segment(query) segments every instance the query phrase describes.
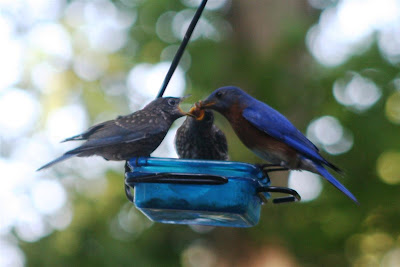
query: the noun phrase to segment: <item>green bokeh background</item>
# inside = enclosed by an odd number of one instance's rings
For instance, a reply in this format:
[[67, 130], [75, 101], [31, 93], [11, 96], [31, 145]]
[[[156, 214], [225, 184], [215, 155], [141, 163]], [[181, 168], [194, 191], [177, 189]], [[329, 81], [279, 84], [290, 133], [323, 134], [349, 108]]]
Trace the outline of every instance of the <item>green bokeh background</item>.
[[[399, 68], [385, 61], [375, 43], [367, 50], [336, 67], [327, 67], [317, 62], [306, 48], [305, 37], [310, 27], [318, 21], [321, 11], [313, 8], [305, 1], [255, 1], [233, 0], [228, 7], [216, 11], [208, 10], [203, 15], [211, 21], [229, 21], [233, 30], [225, 32], [220, 28], [222, 39], [217, 41], [201, 37], [189, 44], [188, 51], [191, 56], [191, 65], [186, 74], [187, 82], [186, 92], [192, 94], [191, 102], [203, 98], [219, 86], [232, 85], [240, 86], [255, 97], [277, 109], [286, 116], [303, 132], [314, 118], [327, 115], [336, 117], [354, 136], [354, 144], [351, 150], [338, 156], [323, 154], [330, 160], [345, 170], [345, 176], [340, 180], [359, 198], [360, 206], [356, 205], [323, 180], [323, 193], [311, 202], [280, 205], [265, 204], [258, 226], [248, 229], [218, 228], [202, 233], [182, 225], [152, 224], [129, 204], [122, 187], [123, 171], [109, 170], [105, 174], [108, 184], [104, 194], [95, 196], [85, 195], [69, 187], [69, 198], [73, 206], [73, 218], [70, 226], [33, 243], [19, 241], [25, 254], [27, 266], [311, 266], [378, 266], [387, 253], [400, 248], [400, 204], [399, 183], [387, 184], [378, 175], [377, 162], [382, 153], [389, 151], [400, 153], [399, 127], [388, 120], [385, 109], [387, 98], [397, 91], [392, 81], [399, 76]], [[179, 11], [187, 8], [178, 0], [157, 0], [135, 1], [133, 5], [127, 5], [128, 0], [113, 2], [121, 7], [137, 11], [138, 19], [129, 31], [130, 40], [124, 48], [107, 56], [111, 63], [106, 74], [125, 72], [141, 62], [159, 63], [161, 51], [170, 44], [163, 42], [154, 31], [157, 18], [167, 11]], [[126, 114], [130, 111], [124, 94], [111, 97], [104, 94], [98, 81], [90, 82], [81, 80], [70, 70], [60, 74], [58, 86], [52, 95], [43, 96], [41, 104], [48, 111], [62, 105], [79, 84], [82, 91], [80, 95], [93, 121], [101, 112], [108, 111], [118, 114]], [[355, 112], [338, 103], [333, 96], [332, 88], [335, 81], [346, 76], [350, 72], [356, 72], [372, 80], [382, 91], [382, 96], [376, 104], [364, 112]], [[227, 134], [231, 159], [246, 162], [261, 162], [241, 144], [226, 121], [217, 115], [217, 123]], [[129, 231], [123, 231], [116, 225], [118, 216], [125, 216]], [[273, 177], [275, 183], [285, 184], [287, 174], [278, 174]], [[46, 111], [41, 120], [46, 122]]]

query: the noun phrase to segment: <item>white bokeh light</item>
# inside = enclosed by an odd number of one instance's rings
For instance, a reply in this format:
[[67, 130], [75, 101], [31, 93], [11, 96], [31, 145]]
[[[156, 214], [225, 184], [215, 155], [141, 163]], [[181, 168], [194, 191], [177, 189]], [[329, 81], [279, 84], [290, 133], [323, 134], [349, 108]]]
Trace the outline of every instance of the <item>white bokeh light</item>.
[[4, 240], [0, 239], [0, 266], [9, 267], [21, 267], [25, 265], [25, 259], [23, 251], [15, 244], [6, 240]]
[[218, 258], [216, 253], [212, 246], [206, 244], [200, 240], [196, 240], [190, 244], [182, 253], [181, 258], [181, 266], [189, 267], [190, 266], [217, 266]]
[[170, 11], [163, 13], [157, 20], [156, 27], [156, 32], [159, 38], [163, 41], [169, 43], [173, 43], [177, 41], [178, 40], [175, 36], [172, 29], [172, 22], [175, 16], [176, 16], [176, 12]]
[[68, 137], [78, 134], [82, 132], [86, 129], [88, 120], [87, 116], [86, 111], [81, 105], [77, 104], [66, 106], [60, 108], [53, 111], [49, 114], [46, 126], [46, 133], [49, 139], [53, 144], [57, 144], [61, 141]]
[[[190, 9], [185, 10], [181, 11], [176, 14], [172, 21], [172, 29], [174, 34], [179, 40], [183, 39], [192, 19], [194, 15], [195, 11]], [[204, 37], [209, 39], [218, 41], [221, 37], [219, 33], [213, 24], [211, 24], [209, 20], [204, 17], [200, 18], [195, 30], [194, 31], [191, 38], [191, 42], [201, 37]]]
[[23, 61], [23, 54], [24, 48], [23, 43], [21, 39], [14, 36], [14, 32], [16, 26], [13, 21], [4, 16], [0, 12], [0, 58], [2, 59], [0, 62], [0, 91], [4, 88], [12, 85], [19, 81], [21, 74], [22, 70], [21, 66]]
[[29, 33], [28, 40], [33, 48], [39, 49], [42, 52], [51, 56], [56, 57], [63, 60], [68, 62], [72, 59], [73, 53], [71, 43], [70, 36], [66, 29], [60, 24], [56, 23], [43, 23], [37, 25], [33, 27]]
[[[16, 206], [14, 201], [18, 198], [16, 196], [9, 192], [4, 192], [4, 194], [0, 195], [0, 236], [10, 233], [16, 221], [17, 214], [19, 210]], [[6, 186], [9, 187], [11, 186]]]
[[25, 6], [26, 10], [29, 10], [29, 16], [30, 14], [32, 20], [41, 21], [46, 21], [55, 20], [59, 18], [61, 16], [63, 8], [64, 8], [66, 0], [26, 0], [22, 1]]
[[322, 190], [321, 176], [310, 172], [304, 171], [290, 171], [288, 183], [288, 187], [289, 187], [297, 191], [301, 196], [301, 202], [307, 202], [313, 200], [319, 196]]
[[[0, 168], [2, 171], [2, 177], [5, 177], [0, 188], [0, 233], [5, 234], [9, 233], [13, 228], [20, 239], [30, 242], [36, 241], [47, 235], [53, 230], [45, 223], [44, 219], [35, 207], [33, 194], [28, 193], [37, 185], [39, 173], [33, 172], [37, 166], [31, 164], [31, 162], [26, 162], [14, 160], [4, 160], [0, 158]], [[41, 195], [36, 195], [35, 198], [45, 197], [48, 193]], [[52, 198], [47, 205], [52, 206]], [[50, 214], [48, 209], [46, 214]], [[53, 212], [58, 211], [54, 209]]]
[[92, 27], [96, 27], [106, 25], [110, 26], [117, 29], [127, 29], [132, 26], [135, 22], [137, 18], [137, 13], [132, 9], [117, 9], [113, 2], [105, 0], [100, 0], [98, 1], [90, 1], [86, 2], [84, 9], [84, 16], [87, 24]]
[[69, 226], [72, 221], [73, 217], [73, 213], [71, 207], [68, 206], [70, 205], [66, 205], [55, 213], [48, 216], [48, 222], [50, 226], [57, 230], [63, 230]]
[[[138, 95], [142, 97], [146, 102], [156, 97], [160, 89], [165, 76], [170, 66], [170, 62], [162, 62], [157, 64], [153, 65], [145, 63], [139, 64], [134, 67], [130, 72], [127, 79], [127, 84], [129, 89], [131, 89], [130, 96], [132, 103], [137, 103]], [[179, 66], [174, 73], [168, 86], [166, 96], [173, 96], [177, 97], [182, 96], [186, 85], [184, 72]]]
[[113, 3], [109, 1], [101, 0], [99, 1], [94, 1], [88, 2], [83, 6], [84, 10], [83, 14], [86, 22], [85, 30], [92, 48], [98, 51], [110, 52], [111, 53], [117, 51], [125, 45], [127, 40], [127, 29], [133, 24], [137, 17], [136, 13], [124, 11], [117, 9]]
[[349, 107], [355, 111], [362, 112], [368, 109], [374, 105], [380, 98], [382, 94], [380, 89], [371, 79], [365, 78], [358, 74], [352, 74], [351, 80], [347, 82], [343, 79], [336, 80], [333, 86], [333, 94], [336, 100], [341, 104]]
[[345, 129], [344, 130], [342, 137], [338, 142], [331, 145], [323, 145], [323, 149], [329, 153], [329, 154], [336, 155], [342, 154], [348, 151], [353, 147], [354, 141], [354, 136], [349, 130]]
[[87, 1], [85, 6], [84, 7], [84, 15], [87, 22], [89, 24], [103, 23], [104, 19], [114, 18], [117, 14], [117, 10], [114, 4], [111, 2], [107, 0], [99, 0], [97, 1]]
[[46, 61], [42, 61], [33, 67], [31, 73], [31, 79], [34, 86], [39, 89], [43, 93], [48, 93], [52, 91], [53, 91], [53, 87], [48, 85], [50, 85], [52, 81], [52, 80], [56, 74], [60, 73], [60, 71], [53, 65]]
[[85, 7], [87, 3], [83, 1], [74, 1], [70, 2], [66, 9], [64, 11], [64, 18], [66, 22], [69, 26], [77, 28], [85, 24]]
[[316, 136], [322, 144], [327, 145], [331, 145], [337, 143], [342, 138], [343, 134], [343, 128], [338, 120], [333, 117], [327, 116], [321, 118], [315, 123], [315, 127], [314, 131]]
[[100, 53], [96, 53], [88, 51], [86, 51], [78, 55], [74, 58], [73, 67], [75, 73], [82, 79], [88, 81], [94, 81], [100, 78], [106, 71], [109, 65], [108, 59], [106, 55]]
[[[400, 24], [400, 1], [396, 0], [342, 0], [335, 6], [326, 8], [321, 14], [319, 23], [311, 28], [308, 33], [306, 42], [310, 51], [317, 60], [321, 63], [328, 66], [336, 66], [342, 64], [354, 54], [358, 54], [362, 52], [372, 44], [373, 37], [373, 33], [383, 31], [392, 27], [399, 28]], [[386, 36], [381, 40], [380, 47], [391, 46], [390, 42], [396, 37], [390, 33], [391, 36]]]
[[119, 240], [131, 240], [136, 237], [140, 235], [142, 232], [151, 227], [154, 223], [148, 219], [129, 203], [128, 203], [121, 207], [119, 212], [110, 223], [110, 234], [115, 238]]
[[324, 145], [331, 145], [337, 143], [342, 138], [343, 134], [343, 128], [340, 123], [336, 118], [329, 116], [324, 116], [320, 118], [311, 122], [307, 130], [307, 134], [312, 140]]
[[33, 203], [34, 208], [39, 212], [46, 215], [51, 214], [55, 212], [65, 205], [67, 198], [66, 193], [62, 185], [58, 181], [54, 180], [41, 180], [32, 185], [31, 192]]
[[[64, 164], [72, 170], [79, 172], [80, 176], [83, 178], [91, 180], [96, 179], [96, 181], [90, 181], [88, 190], [92, 190], [95, 194], [97, 193], [99, 194], [105, 191], [107, 187], [107, 181], [104, 181], [104, 173], [108, 170], [113, 169], [116, 171], [120, 171], [123, 167], [123, 162], [119, 161], [107, 161], [107, 164], [105, 164], [105, 159], [98, 157], [91, 157], [89, 158], [76, 160], [66, 161]], [[76, 146], [80, 143], [75, 143]], [[96, 185], [92, 184], [96, 182]]]
[[132, 10], [126, 10], [118, 9], [112, 2], [104, 0], [97, 1], [89, 1], [83, 2], [77, 1], [70, 3], [65, 12], [65, 21], [72, 27], [77, 28], [78, 38], [75, 38], [75, 42], [80, 43], [89, 42], [79, 46], [84, 47], [90, 46], [93, 51], [108, 53], [113, 53], [122, 48], [126, 43], [128, 39], [128, 30], [136, 20], [137, 16], [136, 12]]
[[28, 206], [24, 208], [23, 212], [18, 214], [18, 220], [15, 225], [15, 231], [19, 238], [25, 241], [30, 242], [35, 242], [52, 232], [52, 229], [47, 225], [42, 216], [36, 212], [33, 208]]
[[4, 177], [0, 189], [0, 233], [5, 234], [9, 232], [11, 228], [18, 220], [19, 214], [24, 211], [24, 206], [29, 204], [29, 200], [24, 193], [25, 186], [33, 183], [35, 179], [35, 175], [32, 175], [33, 168], [27, 164], [13, 160], [13, 161], [0, 158], [0, 168], [2, 172], [2, 177]]
[[14, 229], [20, 239], [30, 242], [34, 242], [51, 233], [52, 229], [45, 221], [41, 214], [52, 215], [59, 211], [66, 201], [66, 193], [58, 181], [44, 180], [39, 180], [38, 177], [42, 175], [33, 171], [38, 167], [28, 159], [22, 158], [23, 162], [19, 159], [7, 160], [0, 158], [0, 168], [4, 179], [0, 188], [0, 234], [7, 235]]
[[335, 117], [329, 116], [324, 116], [319, 118], [312, 121], [309, 125], [307, 129], [307, 137], [313, 142], [317, 145], [321, 146], [328, 153], [336, 155], [344, 153], [348, 151], [352, 148], [354, 140], [352, 133], [347, 129], [344, 128], [341, 124]]
[[40, 132], [28, 137], [19, 138], [17, 143], [14, 145], [12, 150], [8, 158], [13, 161], [22, 163], [30, 169], [31, 167], [30, 172], [38, 168], [43, 163], [44, 159], [53, 157], [55, 156], [54, 152], [55, 152], [49, 144], [49, 140], [47, 136], [42, 132]]
[[0, 114], [2, 114], [0, 117], [0, 135], [4, 138], [11, 138], [20, 136], [24, 134], [32, 128], [36, 121], [40, 112], [39, 105], [37, 100], [32, 94], [27, 91], [17, 88], [10, 88], [0, 93]]
[[88, 32], [88, 36], [92, 48], [98, 51], [102, 51], [111, 53], [116, 51], [123, 47], [126, 43], [128, 37], [126, 31], [121, 29], [116, 28], [110, 25], [106, 25], [100, 28], [99, 27]]
[[390, 62], [393, 64], [396, 64], [400, 62], [400, 21], [399, 23], [385, 29], [381, 31], [378, 37], [378, 43], [380, 50], [385, 58]]

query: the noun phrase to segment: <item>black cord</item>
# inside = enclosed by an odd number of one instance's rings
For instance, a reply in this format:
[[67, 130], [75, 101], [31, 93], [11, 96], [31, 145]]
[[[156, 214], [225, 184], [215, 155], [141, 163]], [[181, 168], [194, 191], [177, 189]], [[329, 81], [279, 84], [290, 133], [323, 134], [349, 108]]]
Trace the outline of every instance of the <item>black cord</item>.
[[158, 98], [162, 97], [175, 70], [178, 65], [181, 58], [188, 43], [196, 25], [201, 16], [206, 4], [208, 0], [203, 0], [200, 5], [195, 14], [186, 32], [183, 40], [178, 50], [175, 55], [175, 56], [167, 73], [157, 97]]

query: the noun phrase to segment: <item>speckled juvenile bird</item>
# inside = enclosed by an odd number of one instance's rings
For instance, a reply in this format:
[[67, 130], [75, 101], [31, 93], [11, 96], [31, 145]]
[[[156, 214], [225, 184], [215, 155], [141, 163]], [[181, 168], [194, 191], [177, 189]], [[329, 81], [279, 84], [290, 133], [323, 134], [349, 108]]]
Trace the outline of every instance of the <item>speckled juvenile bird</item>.
[[83, 157], [87, 157], [96, 155], [108, 160], [120, 161], [139, 156], [149, 156], [160, 144], [164, 138], [173, 122], [177, 119], [185, 115], [191, 115], [182, 111], [179, 106], [180, 103], [184, 98], [165, 97], [156, 99], [140, 110], [129, 115], [117, 117], [115, 120], [110, 120], [93, 126], [83, 133], [66, 139], [64, 141], [86, 140], [86, 142], [78, 147], [65, 153], [65, 154], [41, 167], [37, 170], [41, 170], [74, 156]]
[[182, 125], [177, 131], [175, 138], [175, 144], [177, 152], [180, 158], [189, 159], [222, 160], [228, 160], [228, 147], [226, 138], [223, 132], [218, 127], [213, 124], [214, 120], [213, 111], [201, 109], [196, 105], [189, 111], [195, 117], [190, 117], [188, 116]]

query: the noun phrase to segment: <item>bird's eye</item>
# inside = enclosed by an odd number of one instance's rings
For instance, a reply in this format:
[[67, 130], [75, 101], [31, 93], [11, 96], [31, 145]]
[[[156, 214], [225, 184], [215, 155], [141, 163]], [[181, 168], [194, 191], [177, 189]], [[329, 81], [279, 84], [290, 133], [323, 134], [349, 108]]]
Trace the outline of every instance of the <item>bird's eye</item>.
[[175, 106], [177, 102], [175, 99], [170, 99], [169, 98], [168, 103], [170, 106]]
[[215, 94], [217, 98], [221, 98], [223, 94], [221, 93], [223, 92], [217, 91], [219, 92], [215, 92], [217, 93]]

